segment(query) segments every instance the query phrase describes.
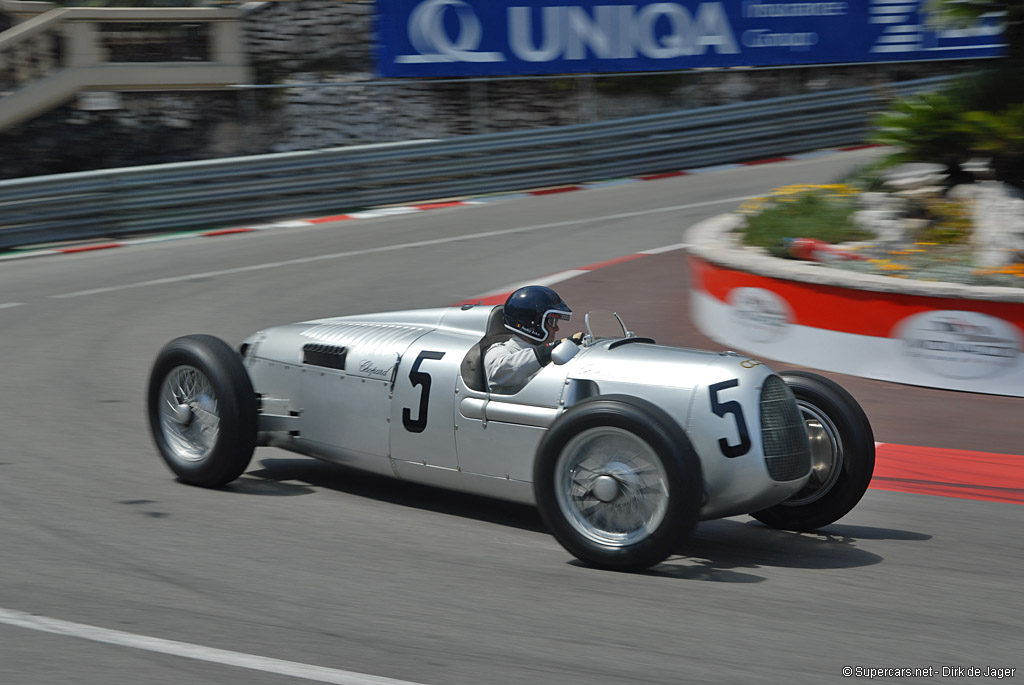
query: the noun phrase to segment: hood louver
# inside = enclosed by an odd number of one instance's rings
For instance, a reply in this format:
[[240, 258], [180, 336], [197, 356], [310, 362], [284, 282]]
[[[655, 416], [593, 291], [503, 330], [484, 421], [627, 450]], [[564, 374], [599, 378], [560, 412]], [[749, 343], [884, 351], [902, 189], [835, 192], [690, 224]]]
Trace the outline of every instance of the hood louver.
[[348, 351], [346, 347], [321, 344], [306, 344], [303, 348], [303, 363], [316, 366], [340, 370], [345, 370], [346, 355]]

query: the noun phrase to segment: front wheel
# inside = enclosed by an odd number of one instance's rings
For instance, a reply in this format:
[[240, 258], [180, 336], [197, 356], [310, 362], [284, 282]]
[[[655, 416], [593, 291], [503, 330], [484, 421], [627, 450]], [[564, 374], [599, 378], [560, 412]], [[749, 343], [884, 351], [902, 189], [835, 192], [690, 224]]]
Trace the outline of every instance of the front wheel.
[[853, 509], [863, 496], [871, 480], [875, 459], [874, 436], [868, 419], [855, 399], [837, 383], [817, 374], [800, 371], [779, 373], [793, 392], [805, 422], [810, 440], [812, 467], [810, 479], [804, 488], [780, 504], [751, 514], [756, 519], [773, 528], [804, 532], [814, 530], [835, 522]]
[[540, 514], [558, 542], [581, 561], [596, 567], [617, 570], [640, 570], [658, 563], [673, 553], [695, 526], [702, 501], [703, 486], [699, 460], [684, 431], [666, 413], [652, 404], [632, 397], [609, 395], [584, 401], [569, 409], [548, 431], [539, 447], [534, 469], [534, 491]]
[[162, 458], [182, 482], [205, 487], [218, 487], [233, 481], [245, 471], [255, 450], [258, 412], [255, 394], [248, 374], [237, 354], [223, 340], [207, 335], [189, 335], [172, 340], [159, 353], [152, 370], [147, 393], [148, 415], [151, 432]]

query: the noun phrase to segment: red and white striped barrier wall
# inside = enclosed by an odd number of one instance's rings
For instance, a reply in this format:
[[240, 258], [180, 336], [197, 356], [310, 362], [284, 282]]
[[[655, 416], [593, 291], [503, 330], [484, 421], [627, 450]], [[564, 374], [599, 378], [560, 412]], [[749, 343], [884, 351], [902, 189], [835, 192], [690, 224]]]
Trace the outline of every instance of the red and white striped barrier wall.
[[703, 334], [722, 344], [755, 355], [798, 365], [863, 377], [929, 387], [1011, 396], [1024, 396], [1024, 302], [926, 296], [902, 292], [882, 292], [776, 278], [725, 267], [692, 254], [687, 257], [692, 280], [691, 295], [693, 320]]

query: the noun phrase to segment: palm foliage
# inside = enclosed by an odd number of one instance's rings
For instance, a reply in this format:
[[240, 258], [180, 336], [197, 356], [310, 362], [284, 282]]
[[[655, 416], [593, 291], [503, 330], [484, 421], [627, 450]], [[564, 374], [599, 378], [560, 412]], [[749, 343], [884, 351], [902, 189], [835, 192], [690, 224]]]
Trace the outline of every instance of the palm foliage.
[[876, 119], [873, 141], [892, 146], [895, 150], [887, 160], [891, 163], [914, 161], [940, 163], [946, 167], [951, 185], [972, 179], [962, 168], [972, 158], [986, 158], [997, 179], [1024, 189], [1024, 89], [1020, 86], [1024, 69], [1024, 0], [929, 0], [929, 7], [940, 21], [955, 25], [977, 20], [984, 16], [999, 15], [1005, 23], [1004, 35], [1008, 43], [1007, 56], [982, 73], [960, 80], [940, 91], [915, 95], [895, 102], [890, 110]]

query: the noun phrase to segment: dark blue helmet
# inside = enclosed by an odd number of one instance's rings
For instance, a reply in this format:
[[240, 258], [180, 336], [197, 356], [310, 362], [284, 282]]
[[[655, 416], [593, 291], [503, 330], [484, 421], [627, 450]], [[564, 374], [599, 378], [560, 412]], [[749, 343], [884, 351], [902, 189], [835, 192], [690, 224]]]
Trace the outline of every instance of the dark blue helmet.
[[543, 286], [532, 285], [523, 287], [513, 292], [506, 301], [503, 312], [503, 319], [506, 328], [539, 343], [545, 342], [549, 334], [544, 325], [546, 319], [561, 320], [570, 320], [572, 311], [554, 290]]

